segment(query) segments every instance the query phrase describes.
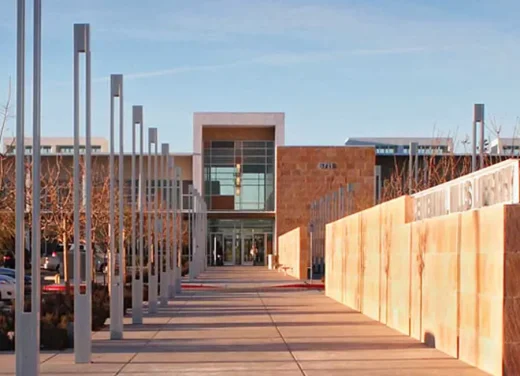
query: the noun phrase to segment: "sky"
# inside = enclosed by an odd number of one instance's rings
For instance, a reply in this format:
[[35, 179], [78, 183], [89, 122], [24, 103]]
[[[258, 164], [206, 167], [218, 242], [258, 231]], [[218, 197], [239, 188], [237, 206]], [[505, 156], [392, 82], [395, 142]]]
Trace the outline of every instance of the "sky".
[[[341, 145], [347, 137], [452, 136], [461, 142], [471, 131], [474, 103], [486, 103], [487, 137], [494, 137], [498, 129], [503, 137], [517, 136], [520, 96], [520, 29], [516, 26], [520, 3], [516, 0], [155, 0], [43, 0], [42, 63], [42, 136], [72, 136], [72, 99], [73, 23], [89, 23], [91, 28], [92, 74], [92, 135], [105, 137], [109, 136], [109, 75], [115, 73], [124, 74], [125, 150], [131, 147], [131, 105], [144, 105], [145, 126], [159, 127], [159, 142], [170, 142], [170, 151], [191, 152], [193, 112], [222, 111], [286, 112], [286, 143], [293, 145]], [[16, 0], [2, 0], [0, 14], [0, 104], [6, 102], [10, 78], [14, 89], [16, 73]], [[27, 0], [26, 135], [31, 134], [32, 1]], [[13, 135], [15, 123], [11, 117], [6, 135]]]

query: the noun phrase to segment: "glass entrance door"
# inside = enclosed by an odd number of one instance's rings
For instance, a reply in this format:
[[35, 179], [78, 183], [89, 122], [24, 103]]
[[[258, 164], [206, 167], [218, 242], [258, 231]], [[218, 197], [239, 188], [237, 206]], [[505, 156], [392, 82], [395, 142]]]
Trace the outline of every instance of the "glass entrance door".
[[224, 246], [223, 233], [210, 233], [210, 241], [209, 248], [210, 252], [209, 257], [209, 265], [222, 265], [223, 261], [223, 254]]
[[265, 235], [267, 234], [261, 233], [255, 233], [254, 236], [254, 243], [257, 250], [258, 251], [256, 259], [256, 264], [261, 265], [265, 264]]
[[252, 235], [244, 234], [243, 236], [243, 240], [242, 255], [243, 265], [253, 265], [254, 258], [252, 254], [251, 255], [251, 251], [253, 247], [253, 239]]
[[[237, 228], [223, 231], [210, 232], [208, 236], [208, 265], [218, 266], [223, 265], [265, 265], [267, 261], [267, 255], [272, 253], [272, 233], [265, 231], [258, 231], [254, 229], [235, 229]], [[256, 248], [256, 255], [250, 251]]]
[[224, 241], [223, 260], [223, 264], [226, 265], [234, 265], [235, 263], [235, 253], [234, 238], [233, 234], [223, 234]]

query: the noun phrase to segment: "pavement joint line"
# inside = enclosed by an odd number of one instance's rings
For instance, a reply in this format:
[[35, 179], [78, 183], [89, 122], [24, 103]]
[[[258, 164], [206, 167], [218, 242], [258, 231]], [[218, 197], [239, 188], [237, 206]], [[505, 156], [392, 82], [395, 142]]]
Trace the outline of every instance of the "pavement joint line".
[[260, 291], [257, 291], [257, 294], [263, 306], [271, 321], [274, 326], [280, 337], [284, 343], [287, 349], [294, 361], [297, 365], [299, 369], [303, 376], [307, 376], [300, 363], [296, 358], [293, 353], [289, 346], [275, 321], [272, 316], [260, 293]]
[[[166, 323], [160, 325], [160, 328], [157, 329], [151, 338], [149, 338], [143, 346], [143, 348], [147, 347], [156, 337], [163, 328], [170, 324], [173, 319], [175, 318], [175, 313], [177, 313], [181, 311], [183, 307], [187, 304], [188, 300], [189, 299], [185, 299], [182, 305], [181, 305], [175, 309], [172, 313], [172, 317], [170, 317]], [[120, 375], [123, 370], [127, 366], [136, 358], [139, 353], [137, 350], [133, 355], [127, 362], [123, 364], [119, 370], [113, 375], [116, 376]], [[192, 293], [189, 297], [191, 298], [194, 294]]]
[[63, 352], [56, 352], [54, 353], [49, 357], [40, 363], [41, 364], [43, 364], [47, 362], [57, 356], [59, 354]]

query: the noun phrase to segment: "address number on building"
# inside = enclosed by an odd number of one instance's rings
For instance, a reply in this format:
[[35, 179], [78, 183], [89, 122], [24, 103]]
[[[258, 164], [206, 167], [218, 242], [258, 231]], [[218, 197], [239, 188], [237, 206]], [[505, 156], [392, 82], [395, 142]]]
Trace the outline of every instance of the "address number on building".
[[336, 169], [337, 167], [336, 163], [330, 162], [322, 162], [318, 164], [318, 168], [321, 169], [329, 170], [332, 169]]

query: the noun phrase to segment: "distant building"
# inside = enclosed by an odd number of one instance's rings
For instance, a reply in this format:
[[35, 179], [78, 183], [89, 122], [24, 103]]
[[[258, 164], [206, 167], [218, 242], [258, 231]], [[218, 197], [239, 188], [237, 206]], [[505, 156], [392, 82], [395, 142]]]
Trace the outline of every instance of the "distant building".
[[444, 154], [453, 152], [453, 138], [423, 138], [401, 137], [397, 137], [395, 138], [347, 138], [345, 142], [345, 146], [373, 146], [376, 150], [376, 155], [409, 155], [410, 151], [410, 143], [418, 143], [418, 154], [423, 155], [440, 154]]
[[515, 156], [520, 156], [520, 138], [497, 138], [490, 141], [488, 145], [488, 149], [487, 152], [494, 155]]
[[[41, 146], [40, 150], [41, 154], [73, 154], [74, 139], [71, 137], [41, 137]], [[109, 143], [107, 139], [100, 137], [92, 137], [91, 139], [92, 153], [109, 153]], [[7, 154], [15, 154], [16, 138], [6, 137], [3, 140], [3, 152]], [[25, 154], [32, 154], [32, 138], [26, 137], [24, 141], [25, 145]], [[80, 149], [84, 150], [86, 142], [85, 138], [80, 138]]]

